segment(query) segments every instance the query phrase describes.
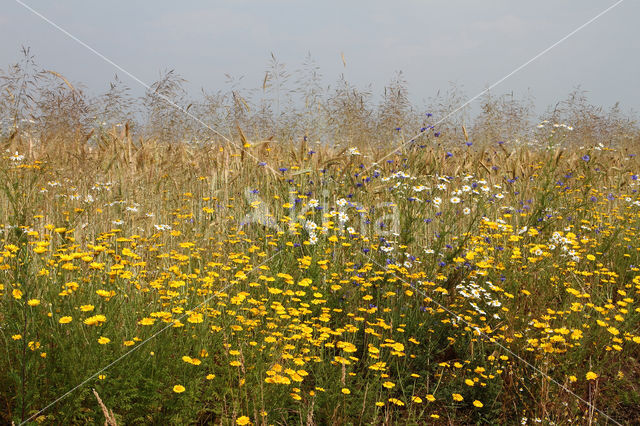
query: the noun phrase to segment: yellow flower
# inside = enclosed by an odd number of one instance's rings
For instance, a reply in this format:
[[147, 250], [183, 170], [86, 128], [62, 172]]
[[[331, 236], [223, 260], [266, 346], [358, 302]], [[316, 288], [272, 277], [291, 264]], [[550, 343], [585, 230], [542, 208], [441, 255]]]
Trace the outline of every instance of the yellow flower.
[[106, 321], [106, 317], [103, 315], [95, 315], [84, 320], [84, 324], [89, 325], [102, 325], [100, 324]]
[[27, 303], [28, 305], [33, 307], [36, 306], [40, 305], [40, 300], [38, 299], [30, 299]]
[[388, 401], [398, 406], [403, 406], [406, 404], [400, 400], [396, 398], [389, 398], [389, 400]]
[[60, 318], [59, 321], [60, 324], [66, 324], [71, 322], [72, 321], [72, 317], [70, 316], [64, 316]]
[[12, 339], [15, 340], [20, 340], [22, 337], [22, 335], [18, 334], [14, 334], [16, 335], [12, 335]]
[[452, 395], [452, 396], [454, 400], [460, 402], [458, 401], [463, 401], [464, 398], [459, 394], [455, 393], [453, 394]]
[[413, 396], [412, 398], [412, 402], [417, 403], [422, 403], [422, 399], [418, 396]]
[[598, 376], [597, 374], [591, 371], [590, 371], [586, 373], [586, 379], [589, 380], [595, 380]]
[[474, 384], [473, 380], [469, 379], [466, 379], [465, 382], [466, 385], [470, 386], [474, 386]]
[[21, 299], [23, 294], [23, 292], [22, 291], [18, 289], [14, 289], [12, 292], [13, 297], [17, 300]]
[[339, 348], [343, 349], [345, 352], [352, 353], [356, 352], [357, 350], [356, 346], [348, 342], [339, 341], [336, 346]]
[[106, 337], [101, 336], [98, 340], [98, 343], [102, 345], [107, 344], [110, 342], [110, 339]]
[[102, 297], [109, 298], [115, 296], [115, 291], [108, 291], [101, 289], [97, 290], [96, 289], [96, 294]]
[[192, 313], [187, 320], [188, 322], [193, 323], [202, 323], [203, 321], [203, 315], [200, 313]]
[[346, 395], [348, 395], [352, 392], [347, 388], [342, 388], [341, 392]]
[[104, 263], [92, 262], [89, 264], [89, 268], [92, 269], [99, 270], [103, 269], [105, 264]]
[[236, 419], [236, 424], [241, 426], [250, 424], [251, 422], [249, 417], [245, 416], [242, 416]]
[[189, 363], [193, 365], [200, 365], [201, 363], [201, 361], [200, 360], [196, 358], [192, 358], [188, 356], [183, 356], [182, 359], [184, 362]]
[[207, 380], [212, 380], [216, 377], [215, 374], [208, 374], [206, 377]]
[[181, 393], [185, 391], [185, 387], [181, 385], [175, 385], [173, 388], [173, 392], [177, 393]]
[[426, 394], [426, 399], [430, 402], [432, 402], [436, 400], [436, 399], [432, 394], [428, 394], [427, 396]]
[[395, 384], [391, 382], [387, 381], [382, 384], [385, 388], [389, 389], [393, 389], [391, 388], [395, 387]]
[[483, 403], [477, 400], [476, 400], [472, 402], [475, 407], [481, 408], [483, 407]]
[[145, 325], [143, 326], [153, 325], [155, 321], [155, 318], [144, 318], [137, 323], [140, 325]]
[[83, 312], [88, 312], [93, 310], [94, 309], [94, 305], [89, 304], [87, 305], [82, 305], [80, 306], [80, 310]]

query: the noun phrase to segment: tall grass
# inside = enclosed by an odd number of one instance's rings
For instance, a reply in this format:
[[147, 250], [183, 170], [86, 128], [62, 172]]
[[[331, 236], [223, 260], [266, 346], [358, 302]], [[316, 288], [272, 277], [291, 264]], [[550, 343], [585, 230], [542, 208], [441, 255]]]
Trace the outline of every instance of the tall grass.
[[[400, 73], [377, 102], [367, 89], [359, 89], [343, 80], [324, 91], [311, 58], [292, 76], [274, 57], [259, 89], [209, 93], [197, 102], [189, 98], [177, 73], [167, 71], [142, 99], [132, 99], [126, 86], [116, 80], [105, 95], [90, 99], [77, 84], [56, 73], [42, 71], [26, 50], [24, 60], [2, 74], [3, 157], [0, 161], [0, 210], [4, 219], [0, 256], [0, 419], [5, 422], [141, 424], [154, 423], [440, 424], [549, 422], [608, 423], [594, 406], [618, 422], [632, 424], [640, 419], [638, 295], [640, 272], [637, 124], [615, 108], [607, 112], [589, 105], [578, 91], [536, 121], [529, 100], [487, 96], [477, 117], [453, 116], [431, 129], [430, 125], [451, 112], [462, 95], [455, 88], [425, 109], [411, 105]], [[228, 136], [230, 143], [208, 132], [159, 98], [161, 93]], [[90, 382], [42, 413], [38, 411], [90, 376]], [[127, 353], [122, 360], [103, 372], [102, 368]]]
[[[21, 60], [0, 73], [0, 119], [4, 140], [46, 146], [56, 152], [58, 144], [96, 146], [113, 126], [123, 127], [127, 123], [135, 143], [140, 137], [165, 143], [188, 142], [193, 144], [222, 142], [221, 138], [164, 100], [168, 99], [228, 137], [238, 138], [239, 126], [252, 141], [271, 140], [280, 143], [298, 143], [303, 140], [333, 145], [382, 148], [412, 137], [423, 129], [433, 141], [444, 145], [457, 145], [464, 141], [463, 124], [473, 135], [474, 143], [514, 142], [545, 146], [547, 133], [534, 127], [545, 120], [555, 123], [573, 123], [574, 131], [566, 135], [565, 143], [578, 145], [583, 144], [627, 145], [638, 137], [636, 118], [615, 105], [609, 111], [589, 104], [584, 91], [578, 88], [539, 117], [535, 117], [532, 99], [488, 93], [481, 99], [478, 115], [467, 108], [449, 116], [465, 99], [465, 94], [455, 86], [443, 91], [423, 105], [412, 105], [402, 73], [398, 73], [379, 95], [367, 87], [359, 88], [340, 77], [335, 84], [323, 88], [321, 72], [311, 57], [307, 57], [300, 68], [292, 72], [273, 56], [260, 87], [248, 90], [242, 80], [229, 75], [227, 91], [204, 92], [194, 99], [184, 88], [185, 80], [174, 70], [165, 71], [141, 98], [133, 97], [129, 88], [116, 75], [105, 94], [89, 96], [81, 84], [69, 82], [64, 76], [39, 66], [28, 49], [24, 49]], [[440, 121], [437, 130], [429, 126]]]

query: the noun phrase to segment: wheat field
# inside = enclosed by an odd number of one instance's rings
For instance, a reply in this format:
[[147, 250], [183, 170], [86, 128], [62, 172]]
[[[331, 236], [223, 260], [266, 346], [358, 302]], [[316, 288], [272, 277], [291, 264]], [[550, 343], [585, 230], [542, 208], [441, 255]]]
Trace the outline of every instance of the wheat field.
[[[76, 424], [635, 424], [640, 423], [640, 264], [639, 129], [633, 116], [592, 106], [579, 90], [538, 118], [529, 100], [487, 95], [475, 117], [463, 112], [441, 121], [463, 96], [455, 87], [422, 111], [411, 103], [400, 74], [379, 99], [341, 79], [328, 92], [317, 85], [317, 68], [309, 61], [300, 75], [289, 75], [275, 59], [258, 90], [211, 93], [191, 101], [178, 74], [169, 71], [141, 100], [133, 97], [124, 83], [115, 79], [107, 93], [94, 98], [56, 72], [43, 71], [26, 51], [24, 60], [2, 72], [2, 117], [0, 285], [0, 418], [3, 423]], [[164, 102], [161, 94], [206, 123], [211, 130]]]

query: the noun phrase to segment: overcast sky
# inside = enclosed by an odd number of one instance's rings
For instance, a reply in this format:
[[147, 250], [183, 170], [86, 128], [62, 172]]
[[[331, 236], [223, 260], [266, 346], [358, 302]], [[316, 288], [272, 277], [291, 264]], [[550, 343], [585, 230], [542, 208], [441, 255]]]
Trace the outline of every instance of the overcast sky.
[[[32, 7], [142, 80], [149, 83], [157, 79], [161, 70], [174, 69], [189, 81], [189, 90], [194, 94], [202, 87], [212, 91], [227, 88], [225, 73], [240, 77], [247, 88], [260, 87], [272, 53], [292, 71], [299, 68], [308, 51], [317, 63], [326, 83], [331, 85], [343, 72], [347, 80], [359, 87], [371, 84], [374, 93], [380, 93], [396, 72], [402, 70], [408, 83], [412, 100], [419, 104], [454, 82], [470, 97], [492, 84], [614, 3], [610, 0], [560, 1], [556, 0], [520, 1], [495, 0], [488, 2], [450, 0], [445, 2], [410, 0], [381, 1], [377, 0], [359, 1], [246, 0], [222, 1], [68, 1], [22, 0]], [[577, 84], [587, 91], [590, 102], [609, 107], [619, 100], [625, 110], [640, 111], [640, 25], [640, 1], [627, 0], [494, 89], [496, 95], [513, 91], [517, 96], [532, 93], [539, 109], [563, 99]], [[13, 0], [3, 0], [0, 18], [0, 66], [4, 68], [18, 59], [20, 46], [30, 46], [39, 64], [62, 74], [73, 82], [83, 82], [92, 94], [104, 92], [116, 72], [138, 94], [144, 90], [135, 82]]]

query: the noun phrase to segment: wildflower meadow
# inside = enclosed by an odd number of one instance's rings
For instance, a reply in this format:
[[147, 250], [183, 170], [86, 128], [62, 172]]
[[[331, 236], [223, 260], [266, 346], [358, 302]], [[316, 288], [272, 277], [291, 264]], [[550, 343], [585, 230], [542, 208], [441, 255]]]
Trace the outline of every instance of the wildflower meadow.
[[104, 97], [94, 99], [54, 74], [40, 74], [33, 85], [19, 86], [30, 78], [28, 56], [22, 66], [5, 71], [2, 82], [38, 92], [19, 103], [6, 101], [0, 165], [0, 341], [0, 422], [10, 424], [479, 424], [637, 424], [640, 420], [640, 219], [638, 127], [618, 111], [597, 110], [576, 94], [544, 117], [533, 117], [525, 101], [488, 97], [478, 118], [459, 116], [438, 122], [450, 109], [444, 99], [425, 112], [408, 104], [400, 78], [378, 106], [342, 80], [327, 94], [307, 85], [307, 106], [284, 111], [277, 118], [255, 98], [235, 92], [213, 95], [189, 110], [222, 133], [216, 135], [157, 98], [157, 93], [181, 100], [180, 79], [169, 73], [140, 104], [144, 113], [129, 113], [133, 103], [118, 81]]

